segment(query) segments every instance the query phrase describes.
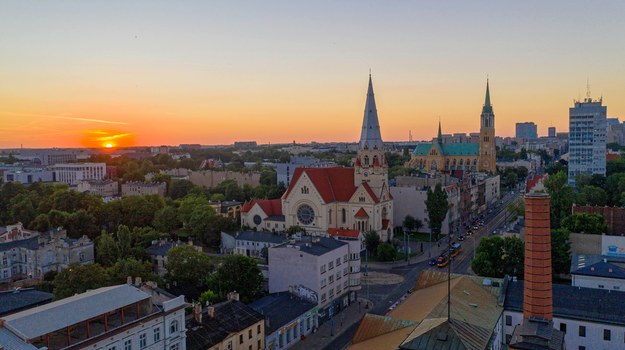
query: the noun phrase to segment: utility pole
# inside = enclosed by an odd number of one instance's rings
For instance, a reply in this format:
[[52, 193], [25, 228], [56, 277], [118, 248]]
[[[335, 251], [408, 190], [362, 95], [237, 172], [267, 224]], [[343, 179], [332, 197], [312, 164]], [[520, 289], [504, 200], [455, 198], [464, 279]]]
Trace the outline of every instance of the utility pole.
[[450, 322], [450, 314], [451, 300], [450, 285], [451, 267], [452, 263], [451, 248], [451, 234], [448, 234], [448, 253], [449, 257], [448, 270], [448, 311], [447, 309], [448, 322]]

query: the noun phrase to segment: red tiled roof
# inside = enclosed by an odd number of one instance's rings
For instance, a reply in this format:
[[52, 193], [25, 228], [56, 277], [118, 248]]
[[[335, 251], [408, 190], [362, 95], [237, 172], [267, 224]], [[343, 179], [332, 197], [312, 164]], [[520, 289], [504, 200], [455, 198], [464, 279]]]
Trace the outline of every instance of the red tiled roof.
[[379, 199], [378, 197], [373, 191], [367, 182], [363, 182], [363, 186], [365, 189], [369, 194], [372, 198], [375, 203], [379, 203]]
[[542, 175], [536, 175], [532, 177], [527, 179], [526, 182], [526, 193], [529, 193], [534, 186], [545, 176]]
[[241, 211], [242, 213], [246, 213], [250, 211], [253, 206], [253, 201], [251, 202], [247, 202], [242, 206]]
[[332, 228], [328, 228], [327, 231], [331, 236], [336, 237], [348, 237], [355, 238], [359, 237], [360, 233], [358, 230], [348, 229]]
[[353, 216], [358, 217], [368, 217], [368, 215], [364, 209], [364, 208], [361, 207], [358, 212]]
[[388, 229], [389, 224], [390, 220], [386, 219], [383, 219], [382, 222], [382, 229]]
[[354, 168], [337, 167], [315, 168], [306, 168], [302, 167], [296, 168], [288, 189], [285, 193], [284, 197], [288, 196], [302, 174], [305, 172], [322, 198], [326, 203], [333, 202], [348, 202], [357, 188], [354, 185]]
[[254, 205], [258, 204], [263, 211], [267, 216], [282, 215], [282, 206], [281, 199], [274, 199], [270, 200], [253, 200], [249, 203], [245, 203], [240, 212], [249, 212]]
[[614, 153], [610, 153], [606, 154], [606, 161], [608, 161], [618, 159], [621, 157], [620, 154]]

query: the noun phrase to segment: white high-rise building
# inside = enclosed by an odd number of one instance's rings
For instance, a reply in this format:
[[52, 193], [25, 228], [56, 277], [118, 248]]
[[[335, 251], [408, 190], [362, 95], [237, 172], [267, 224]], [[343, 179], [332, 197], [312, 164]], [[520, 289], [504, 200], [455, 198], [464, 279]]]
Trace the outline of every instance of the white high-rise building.
[[594, 100], [588, 97], [582, 101], [575, 101], [575, 106], [570, 108], [569, 125], [569, 149], [568, 182], [570, 186], [575, 186], [575, 176], [582, 174], [606, 174], [606, 126], [607, 106], [602, 106], [602, 99]]
[[81, 181], [86, 180], [101, 180], [105, 178], [106, 174], [106, 163], [68, 163], [66, 164], [58, 164], [54, 165], [53, 169], [55, 173], [56, 181], [66, 183], [71, 186], [76, 185]]

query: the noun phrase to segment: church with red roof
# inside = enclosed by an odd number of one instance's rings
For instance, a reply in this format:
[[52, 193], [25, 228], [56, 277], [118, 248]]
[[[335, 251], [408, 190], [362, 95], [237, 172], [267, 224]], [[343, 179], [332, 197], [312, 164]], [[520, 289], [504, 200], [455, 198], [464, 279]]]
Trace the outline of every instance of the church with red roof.
[[375, 230], [383, 241], [390, 241], [392, 237], [393, 200], [388, 187], [388, 163], [385, 156], [373, 90], [373, 85], [370, 75], [358, 152], [352, 168], [339, 167], [297, 168], [287, 190], [280, 199], [270, 200], [255, 200], [244, 205], [242, 209], [242, 224], [259, 230], [280, 231], [295, 225], [303, 227], [307, 233], [356, 238], [362, 233]]

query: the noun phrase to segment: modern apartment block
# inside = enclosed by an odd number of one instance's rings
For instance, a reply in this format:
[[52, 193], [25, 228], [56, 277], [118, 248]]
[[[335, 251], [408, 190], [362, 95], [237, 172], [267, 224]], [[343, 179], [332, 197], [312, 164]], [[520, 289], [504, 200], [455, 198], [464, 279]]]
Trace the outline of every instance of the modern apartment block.
[[70, 349], [101, 349], [105, 350], [130, 349], [151, 349], [186, 350], [186, 332], [184, 312], [184, 295], [165, 301], [155, 298], [141, 289], [132, 285], [126, 284], [100, 288], [3, 317], [0, 321], [0, 348], [26, 350], [33, 350], [45, 348], [49, 350]]
[[581, 101], [575, 101], [574, 107], [569, 109], [569, 152], [568, 175], [568, 182], [570, 186], [575, 186], [575, 176], [582, 174], [606, 174], [606, 126], [607, 106], [602, 106], [602, 99], [594, 100], [589, 97]]
[[318, 304], [320, 319], [326, 319], [335, 314], [356, 300], [356, 292], [361, 288], [360, 281], [360, 250], [354, 251], [349, 250], [350, 244], [334, 238], [304, 236], [302, 240], [292, 240], [269, 249], [269, 293], [288, 291], [297, 288], [303, 287], [309, 291], [312, 298]]
[[78, 182], [77, 190], [80, 192], [86, 192], [103, 197], [114, 197], [119, 195], [119, 186], [117, 181], [111, 180], [86, 180]]
[[67, 183], [71, 186], [77, 185], [80, 180], [101, 180], [105, 178], [106, 174], [106, 163], [68, 163], [66, 164], [55, 164], [52, 168], [55, 173], [55, 181]]
[[537, 125], [533, 122], [524, 122], [520, 123], [516, 123], [516, 135], [515, 135], [517, 139], [534, 139], [538, 137], [537, 132]]

